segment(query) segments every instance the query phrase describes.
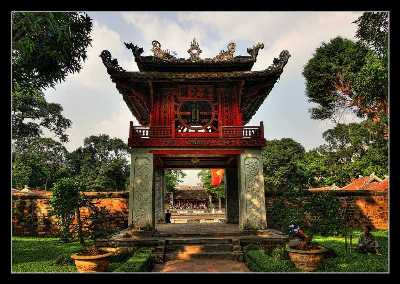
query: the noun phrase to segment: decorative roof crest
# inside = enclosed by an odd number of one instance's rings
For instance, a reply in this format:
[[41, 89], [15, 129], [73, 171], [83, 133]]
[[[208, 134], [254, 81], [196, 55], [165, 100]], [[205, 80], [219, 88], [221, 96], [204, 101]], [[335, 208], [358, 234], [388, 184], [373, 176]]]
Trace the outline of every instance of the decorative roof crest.
[[131, 43], [124, 43], [127, 48], [130, 49], [131, 49], [132, 53], [135, 57], [135, 58], [138, 57], [144, 52], [143, 48], [137, 46]]
[[279, 55], [279, 58], [274, 58], [273, 63], [267, 70], [275, 69], [276, 70], [283, 69], [285, 65], [286, 65], [288, 61], [291, 56], [289, 52], [287, 50], [283, 50]]
[[176, 59], [171, 53], [169, 50], [162, 50], [161, 48], [161, 44], [157, 40], [153, 40], [152, 43], [153, 48], [150, 50], [153, 52], [154, 56], [158, 58], [163, 60], [167, 60]]
[[108, 50], [103, 50], [100, 55], [100, 56], [102, 59], [103, 63], [106, 67], [109, 74], [113, 72], [126, 72], [120, 65], [119, 67], [118, 60], [116, 59], [112, 59], [111, 54]]
[[194, 38], [192, 42], [191, 43], [190, 47], [187, 52], [190, 54], [190, 59], [192, 62], [201, 60], [200, 59], [200, 55], [202, 52], [202, 50], [200, 48], [198, 43], [195, 38]]
[[264, 44], [259, 42], [260, 43], [258, 43], [254, 46], [251, 48], [247, 48], [247, 52], [250, 54], [254, 61], [256, 61], [256, 59], [258, 55], [259, 50], [264, 48]]
[[218, 55], [213, 58], [214, 61], [228, 61], [233, 60], [233, 55], [235, 52], [236, 47], [236, 43], [232, 42], [230, 42], [227, 47], [227, 51], [222, 50]]

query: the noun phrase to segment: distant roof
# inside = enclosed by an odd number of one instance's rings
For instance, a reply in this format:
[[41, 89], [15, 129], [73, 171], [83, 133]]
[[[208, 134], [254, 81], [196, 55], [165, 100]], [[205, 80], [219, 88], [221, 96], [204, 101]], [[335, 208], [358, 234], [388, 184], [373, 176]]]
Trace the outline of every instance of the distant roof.
[[384, 191], [388, 190], [389, 184], [388, 177], [383, 180], [378, 177], [374, 174], [374, 173], [369, 176], [364, 176], [366, 177], [361, 176], [358, 178], [352, 179], [350, 183], [342, 187], [337, 187], [334, 183], [334, 185], [316, 188], [311, 188], [308, 190], [313, 191], [327, 191], [331, 190], [354, 191], [361, 190], [380, 191]]
[[209, 198], [207, 193], [203, 190], [176, 190], [174, 194], [174, 199], [177, 200], [192, 200], [207, 201]]
[[203, 186], [201, 185], [178, 185], [174, 188], [176, 188], [176, 190], [204, 190]]

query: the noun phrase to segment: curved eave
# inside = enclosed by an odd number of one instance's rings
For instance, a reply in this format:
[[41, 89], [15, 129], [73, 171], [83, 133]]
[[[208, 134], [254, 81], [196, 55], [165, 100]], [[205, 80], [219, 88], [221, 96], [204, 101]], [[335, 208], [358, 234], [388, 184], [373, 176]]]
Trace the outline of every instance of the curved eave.
[[139, 82], [147, 81], [158, 82], [177, 82], [188, 81], [186, 82], [195, 81], [211, 81], [209, 82], [218, 81], [239, 81], [243, 80], [250, 81], [274, 81], [279, 77], [283, 70], [284, 69], [268, 69], [261, 71], [243, 71], [221, 72], [195, 72], [191, 73], [183, 72], [117, 72], [109, 74], [114, 82], [122, 81]]

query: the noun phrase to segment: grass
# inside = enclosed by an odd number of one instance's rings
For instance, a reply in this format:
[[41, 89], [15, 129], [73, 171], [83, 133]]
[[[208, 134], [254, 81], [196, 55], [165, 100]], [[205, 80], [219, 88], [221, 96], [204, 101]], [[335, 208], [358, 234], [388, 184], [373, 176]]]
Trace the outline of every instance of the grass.
[[[380, 250], [381, 256], [373, 254], [363, 254], [353, 250], [352, 255], [346, 255], [344, 247], [345, 244], [344, 237], [329, 237], [315, 236], [313, 241], [317, 242], [326, 247], [331, 248], [337, 253], [337, 257], [328, 259], [323, 263], [318, 271], [330, 272], [334, 272], [338, 271], [343, 272], [388, 272], [388, 231], [376, 231], [372, 233], [380, 245]], [[355, 231], [353, 234], [353, 248], [357, 245], [359, 236], [361, 235], [361, 231]]]
[[[314, 241], [324, 246], [332, 249], [337, 253], [337, 257], [325, 259], [317, 271], [318, 272], [388, 272], [388, 235], [387, 231], [377, 231], [372, 233], [373, 235], [379, 243], [381, 256], [372, 254], [363, 254], [353, 250], [351, 255], [346, 254], [344, 246], [344, 237], [336, 236], [324, 237], [326, 236], [314, 236]], [[251, 271], [260, 272], [294, 272], [298, 271], [291, 262], [283, 257], [278, 257], [266, 252], [252, 248], [245, 253], [245, 260], [247, 265]], [[357, 245], [359, 236], [361, 235], [361, 231], [355, 231], [353, 234], [353, 248]]]
[[65, 243], [61, 243], [58, 238], [21, 237], [12, 237], [12, 272], [76, 272], [76, 268], [72, 261], [66, 265], [56, 263], [56, 260], [63, 256], [70, 260], [70, 255], [81, 249], [79, 242]]
[[[60, 242], [58, 238], [22, 237], [12, 237], [12, 272], [77, 272], [76, 268], [70, 256], [81, 249], [79, 242], [64, 243]], [[110, 257], [110, 262], [108, 272], [119, 271], [133, 272], [144, 271], [149, 271], [152, 265], [151, 250], [147, 249], [139, 249], [133, 254], [128, 253], [117, 255]], [[86, 243], [90, 245], [91, 241]]]

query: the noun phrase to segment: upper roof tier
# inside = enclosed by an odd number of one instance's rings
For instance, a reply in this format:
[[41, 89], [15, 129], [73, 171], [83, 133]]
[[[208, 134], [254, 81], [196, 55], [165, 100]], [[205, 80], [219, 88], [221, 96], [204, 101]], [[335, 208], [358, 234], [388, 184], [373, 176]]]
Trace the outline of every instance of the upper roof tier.
[[239, 56], [233, 57], [235, 46], [234, 42], [228, 45], [228, 51], [222, 51], [212, 59], [201, 59], [198, 55], [202, 52], [194, 39], [188, 52], [190, 53], [190, 59], [177, 59], [168, 51], [163, 51], [158, 41], [153, 41], [153, 48], [154, 56], [141, 56], [144, 50], [130, 43], [125, 45], [133, 52], [140, 71], [128, 72], [118, 65], [118, 59], [113, 59], [109, 50], [103, 50], [100, 55], [109, 75], [126, 102], [128, 106], [141, 125], [148, 126], [150, 118], [152, 94], [156, 85], [161, 84], [174, 87], [178, 84], [208, 83], [222, 86], [229, 82], [240, 86], [240, 110], [243, 115], [244, 124], [248, 123], [270, 92], [282, 73], [289, 59], [290, 55], [288, 51], [283, 49], [278, 58], [274, 58], [272, 64], [264, 70], [258, 71], [250, 71], [256, 60], [259, 49], [263, 48], [262, 42], [247, 50], [251, 56]]
[[228, 44], [226, 51], [222, 50], [219, 54], [212, 58], [207, 58], [203, 59], [199, 56], [202, 52], [197, 42], [194, 38], [187, 52], [191, 56], [187, 59], [175, 57], [171, 51], [162, 49], [160, 43], [155, 40], [152, 43], [153, 47], [151, 50], [154, 55], [150, 56], [142, 56], [143, 49], [131, 43], [125, 43], [126, 47], [131, 50], [140, 71], [174, 72], [215, 72], [246, 71], [250, 71], [257, 58], [259, 50], [264, 48], [263, 44], [259, 43], [252, 47], [247, 49], [249, 56], [234, 56], [236, 48], [236, 44], [232, 42]]

